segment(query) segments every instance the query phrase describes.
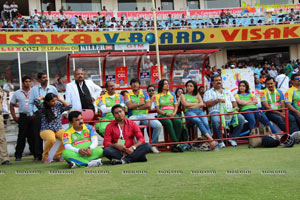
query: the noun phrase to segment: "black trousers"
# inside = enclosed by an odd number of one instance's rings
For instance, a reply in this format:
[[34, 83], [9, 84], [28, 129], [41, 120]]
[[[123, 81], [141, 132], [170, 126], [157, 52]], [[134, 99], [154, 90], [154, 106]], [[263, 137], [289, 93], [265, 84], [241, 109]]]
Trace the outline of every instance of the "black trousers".
[[27, 116], [26, 114], [22, 114], [21, 112], [18, 123], [19, 130], [16, 148], [15, 157], [17, 158], [21, 158], [26, 144], [26, 138], [29, 145], [30, 152], [34, 155], [34, 151], [33, 138], [33, 121], [31, 116]]
[[[123, 158], [127, 163], [134, 162], [146, 162], [147, 160], [145, 155], [150, 152], [151, 146], [147, 143], [143, 143], [145, 144], [140, 145], [132, 154], [128, 155], [124, 158]], [[123, 156], [123, 153], [120, 151], [116, 149], [111, 147], [108, 147], [104, 149], [103, 155], [109, 159], [116, 159], [120, 160]]]
[[34, 137], [33, 141], [34, 145], [34, 157], [40, 159], [42, 159], [43, 147], [43, 141], [40, 136], [41, 122], [41, 115], [37, 112], [34, 113], [33, 122], [33, 133]]

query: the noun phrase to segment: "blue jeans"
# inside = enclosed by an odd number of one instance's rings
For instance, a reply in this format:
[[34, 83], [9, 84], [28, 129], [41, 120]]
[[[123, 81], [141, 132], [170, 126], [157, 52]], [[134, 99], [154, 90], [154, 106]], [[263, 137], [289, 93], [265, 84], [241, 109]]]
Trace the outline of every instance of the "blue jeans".
[[[249, 129], [251, 130], [255, 127], [256, 123], [256, 119], [260, 119], [258, 120], [263, 123], [265, 126], [269, 126], [271, 129], [272, 133], [276, 133], [278, 132], [275, 128], [270, 122], [268, 118], [266, 116], [264, 112], [259, 113], [257, 112], [255, 113], [247, 113], [243, 114], [247, 121], [248, 121], [249, 125]], [[243, 112], [254, 111], [259, 111], [259, 109], [255, 108], [257, 109], [248, 109], [243, 111]]]
[[[150, 144], [146, 143], [145, 143], [141, 145], [131, 154], [122, 159], [124, 160], [128, 163], [135, 162], [146, 162], [147, 160], [145, 155], [150, 152], [151, 147]], [[104, 149], [103, 155], [106, 157], [110, 160], [115, 159], [121, 160], [123, 156], [123, 153], [120, 151], [116, 149], [111, 147], [108, 147]]]
[[[286, 126], [285, 119], [273, 112], [266, 112], [266, 116], [267, 116], [269, 120], [278, 125], [278, 126], [282, 131], [286, 131]], [[288, 116], [289, 120], [289, 129], [290, 133], [292, 133], [298, 131], [299, 131], [299, 129], [295, 118], [290, 112]]]
[[[209, 125], [207, 117], [194, 117], [192, 118], [186, 118], [186, 120], [191, 122], [195, 123], [200, 130], [202, 134], [209, 134], [211, 137], [212, 135]], [[185, 116], [196, 116], [205, 115], [205, 114], [201, 109], [197, 108], [191, 108], [193, 109], [189, 109], [185, 114]]]
[[[151, 142], [152, 144], [156, 144], [158, 143], [159, 135], [162, 134], [163, 134], [163, 127], [161, 123], [157, 120], [150, 120], [150, 127], [153, 128], [153, 132], [151, 134]], [[141, 114], [137, 115], [134, 115], [128, 118], [131, 119], [151, 119], [152, 117], [145, 114]], [[142, 121], [134, 121], [139, 125], [144, 125], [148, 126], [149, 124], [149, 120], [144, 120]]]
[[[213, 131], [216, 136], [217, 139], [220, 139], [221, 137], [221, 129], [220, 116], [212, 116], [211, 118], [213, 127]], [[245, 122], [245, 121], [244, 117], [240, 114], [238, 114], [238, 122], [239, 122], [238, 126], [234, 127], [233, 131], [232, 132], [231, 137], [239, 137], [242, 130], [244, 126]], [[219, 114], [219, 112], [217, 111], [213, 111], [209, 114]]]

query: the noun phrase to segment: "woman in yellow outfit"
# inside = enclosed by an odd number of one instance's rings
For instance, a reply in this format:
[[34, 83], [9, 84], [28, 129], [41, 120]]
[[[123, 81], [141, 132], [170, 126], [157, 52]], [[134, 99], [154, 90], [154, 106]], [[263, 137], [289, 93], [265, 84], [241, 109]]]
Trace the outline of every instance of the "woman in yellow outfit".
[[[40, 137], [45, 141], [42, 163], [49, 164], [50, 162], [48, 158], [49, 152], [56, 142], [56, 138], [62, 141], [63, 135], [65, 130], [63, 129], [61, 124], [62, 116], [62, 112], [69, 110], [72, 106], [68, 103], [63, 100], [52, 93], [49, 93], [44, 97], [35, 98], [34, 103], [38, 109], [42, 116], [41, 121], [41, 128]], [[62, 162], [63, 160], [61, 157], [62, 151], [64, 150], [63, 141], [61, 144], [55, 155], [53, 160], [57, 162]]]

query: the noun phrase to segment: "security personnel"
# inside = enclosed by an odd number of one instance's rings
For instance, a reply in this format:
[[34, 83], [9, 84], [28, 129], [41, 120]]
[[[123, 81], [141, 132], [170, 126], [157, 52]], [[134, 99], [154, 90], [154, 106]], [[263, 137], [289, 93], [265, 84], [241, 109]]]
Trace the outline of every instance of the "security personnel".
[[[99, 103], [97, 105], [100, 110], [101, 110], [102, 114], [102, 118], [99, 119], [101, 120], [113, 120], [115, 119], [112, 113], [111, 114], [111, 109], [114, 105], [119, 104], [123, 107], [125, 107], [124, 100], [122, 95], [115, 92], [115, 83], [112, 81], [108, 81], [105, 83], [105, 87], [107, 91], [107, 93], [101, 96], [100, 99]], [[111, 122], [101, 122], [97, 124], [96, 124], [95, 128], [102, 137], [104, 137], [105, 130], [106, 126]]]
[[5, 130], [3, 121], [2, 110], [3, 105], [2, 107], [4, 93], [1, 87], [0, 88], [0, 161], [2, 165], [11, 165], [10, 161], [9, 160], [7, 149], [6, 139], [5, 134]]
[[[29, 113], [29, 101], [31, 85], [31, 78], [28, 76], [24, 76], [22, 79], [22, 88], [14, 92], [14, 94], [10, 102], [10, 111], [13, 118], [16, 123], [18, 123], [19, 129], [15, 155], [16, 161], [21, 161], [22, 156], [26, 143], [26, 138], [29, 145], [30, 152], [34, 155], [33, 138], [33, 122], [32, 118]], [[19, 114], [18, 118], [15, 113], [15, 108], [18, 103]]]
[[102, 147], [98, 147], [98, 139], [95, 131], [92, 126], [84, 124], [82, 117], [81, 112], [77, 111], [73, 111], [69, 113], [68, 119], [71, 125], [65, 132], [63, 137], [63, 141], [65, 148], [62, 154], [63, 158], [69, 163], [69, 168], [86, 167], [97, 167], [102, 165], [102, 161], [101, 161], [100, 157], [102, 157], [103, 151]]

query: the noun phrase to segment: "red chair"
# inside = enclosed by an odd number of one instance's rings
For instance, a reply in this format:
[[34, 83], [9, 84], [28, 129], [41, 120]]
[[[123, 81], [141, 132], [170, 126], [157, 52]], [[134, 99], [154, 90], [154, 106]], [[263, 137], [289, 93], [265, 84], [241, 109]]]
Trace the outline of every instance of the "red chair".
[[95, 115], [94, 111], [91, 109], [83, 109], [81, 110], [83, 121], [86, 123], [88, 123], [94, 119], [94, 115]]

